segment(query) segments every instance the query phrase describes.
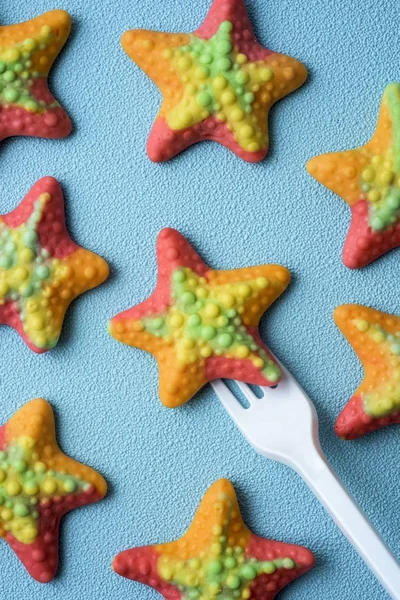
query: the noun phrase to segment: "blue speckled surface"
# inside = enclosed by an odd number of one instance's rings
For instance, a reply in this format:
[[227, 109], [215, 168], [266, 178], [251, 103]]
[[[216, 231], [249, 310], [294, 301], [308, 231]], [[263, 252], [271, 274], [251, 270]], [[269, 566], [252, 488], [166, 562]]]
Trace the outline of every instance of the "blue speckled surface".
[[150, 356], [117, 343], [105, 331], [110, 316], [147, 297], [155, 282], [155, 239], [160, 228], [167, 225], [179, 228], [213, 267], [232, 268], [266, 262], [281, 262], [293, 272], [292, 285], [263, 321], [262, 336], [314, 399], [320, 417], [322, 445], [330, 460], [395, 553], [400, 556], [398, 464], [399, 429], [393, 426], [353, 443], [340, 441], [333, 433], [333, 421], [363, 376], [358, 360], [333, 324], [332, 311], [339, 303], [360, 302], [389, 312], [400, 313], [397, 283], [400, 249], [359, 272], [347, 271], [339, 257], [349, 221], [349, 211], [344, 202], [316, 183], [303, 169], [307, 159], [320, 152], [348, 148], [365, 142], [372, 134], [384, 85], [400, 78], [400, 4], [394, 0], [296, 0], [247, 0], [259, 41], [305, 62], [310, 72], [309, 83], [273, 108], [271, 122], [272, 149], [263, 163], [251, 166], [217, 144], [203, 142], [163, 166], [150, 163], [145, 154], [145, 141], [161, 100], [155, 87], [121, 50], [118, 39], [125, 29], [137, 27], [192, 31], [201, 23], [210, 0], [101, 0], [63, 0], [58, 6], [51, 0], [3, 1], [0, 16], [2, 25], [25, 20], [52, 8], [64, 8], [72, 14], [74, 33], [53, 70], [52, 89], [74, 121], [74, 135], [61, 141], [13, 138], [0, 147], [0, 213], [13, 209], [35, 181], [46, 174], [59, 178], [65, 191], [68, 224], [75, 241], [108, 259], [113, 273], [107, 283], [77, 300], [69, 310], [59, 346], [41, 357], [33, 354], [10, 328], [1, 328], [0, 420], [4, 421], [27, 400], [41, 395], [53, 403], [58, 419], [59, 440], [64, 451], [98, 469], [109, 480], [110, 492], [105, 502], [69, 514], [62, 527], [60, 572], [55, 582], [43, 587], [30, 578], [6, 543], [0, 543], [0, 597], [8, 600], [157, 599], [156, 592], [116, 576], [109, 567], [113, 555], [126, 547], [173, 539], [182, 534], [207, 486], [221, 476], [229, 477], [237, 487], [246, 522], [257, 534], [306, 545], [316, 553], [317, 567], [280, 594], [283, 600], [383, 600], [387, 596], [298, 476], [285, 467], [258, 457], [243, 439], [207, 386], [188, 406], [172, 412], [163, 408], [157, 397], [156, 363]]

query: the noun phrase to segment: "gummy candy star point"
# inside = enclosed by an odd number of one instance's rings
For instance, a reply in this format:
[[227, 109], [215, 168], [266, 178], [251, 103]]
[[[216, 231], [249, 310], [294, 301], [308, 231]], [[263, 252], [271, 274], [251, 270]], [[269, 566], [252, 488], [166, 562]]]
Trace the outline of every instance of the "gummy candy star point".
[[357, 354], [364, 368], [364, 379], [347, 404], [338, 418], [335, 426], [336, 434], [345, 439], [354, 439], [377, 429], [400, 422], [400, 317], [388, 314], [359, 305], [344, 305], [337, 308], [334, 314], [336, 323]]
[[51, 66], [67, 40], [71, 25], [70, 15], [63, 10], [53, 10], [24, 23], [0, 27], [0, 140], [12, 136], [23, 135], [48, 138], [61, 138], [67, 136], [72, 129], [70, 119], [52, 95], [48, 87], [47, 79]]
[[192, 524], [185, 535], [176, 541], [163, 544], [127, 550], [119, 554], [113, 561], [113, 570], [124, 577], [149, 585], [159, 592], [166, 600], [175, 599], [187, 600], [191, 599], [202, 600], [223, 598], [227, 600], [259, 598], [272, 600], [281, 589], [312, 568], [314, 561], [312, 553], [306, 548], [265, 539], [255, 535], [244, 525], [233, 486], [227, 479], [221, 479], [213, 484], [206, 493], [199, 507]]
[[47, 583], [54, 578], [58, 565], [58, 548], [59, 526], [62, 516], [73, 509], [96, 502], [106, 495], [106, 482], [97, 472], [65, 455], [59, 448], [56, 441], [53, 411], [50, 406], [44, 399], [35, 399], [24, 405], [0, 430], [0, 536], [10, 545], [32, 577], [42, 583]]
[[174, 229], [166, 228], [160, 232], [157, 243], [158, 281], [155, 291], [146, 301], [114, 317], [109, 324], [109, 331], [117, 340], [152, 353], [158, 362], [160, 374], [160, 398], [167, 407], [176, 407], [186, 402], [208, 381], [222, 377], [236, 379], [259, 385], [275, 385], [281, 377], [280, 368], [260, 339], [258, 327], [261, 316], [269, 306], [286, 288], [290, 279], [289, 271], [280, 265], [264, 265], [228, 271], [212, 270], [206, 265], [183, 236]]
[[45, 177], [37, 182], [17, 207], [10, 213], [0, 217], [0, 324], [10, 325], [15, 328], [30, 348], [36, 352], [41, 353], [53, 348], [59, 339], [65, 312], [72, 300], [84, 292], [97, 286], [105, 280], [108, 274], [108, 264], [100, 257], [74, 243], [69, 236], [65, 224], [63, 195], [58, 183], [53, 177]]
[[376, 130], [371, 140], [363, 146], [357, 149], [320, 155], [310, 160], [307, 166], [308, 172], [322, 184], [340, 196], [350, 205], [352, 216], [351, 224], [343, 250], [343, 262], [349, 268], [360, 268], [368, 264], [390, 250], [400, 245], [400, 84], [394, 82], [386, 87], [383, 97]]
[[278, 100], [298, 88], [306, 79], [306, 70], [303, 64], [287, 56], [272, 52], [263, 47], [256, 41], [243, 0], [215, 0], [204, 22], [193, 34], [172, 34], [141, 30], [128, 31], [122, 37], [122, 46], [127, 53], [156, 83], [163, 95], [163, 101], [148, 141], [147, 148], [149, 157], [156, 162], [168, 160], [189, 146], [202, 140], [218, 141], [246, 161], [257, 162], [264, 158], [268, 150], [268, 136], [267, 121], [269, 109]]

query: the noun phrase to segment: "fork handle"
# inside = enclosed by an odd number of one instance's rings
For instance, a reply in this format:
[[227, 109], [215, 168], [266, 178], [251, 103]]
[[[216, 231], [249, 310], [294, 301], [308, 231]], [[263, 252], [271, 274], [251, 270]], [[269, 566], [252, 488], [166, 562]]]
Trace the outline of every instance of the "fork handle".
[[376, 576], [393, 600], [400, 600], [400, 568], [399, 564], [368, 519], [333, 471], [321, 450], [318, 450], [318, 455], [314, 456], [314, 460], [300, 461], [304, 464], [293, 465], [309, 486], [344, 534]]

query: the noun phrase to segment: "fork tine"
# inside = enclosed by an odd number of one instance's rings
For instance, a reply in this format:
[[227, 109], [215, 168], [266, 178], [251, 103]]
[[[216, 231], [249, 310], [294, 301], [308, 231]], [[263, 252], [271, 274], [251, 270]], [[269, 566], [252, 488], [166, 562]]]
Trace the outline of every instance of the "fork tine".
[[236, 384], [247, 399], [250, 403], [251, 404], [252, 404], [258, 400], [257, 396], [254, 393], [249, 386], [245, 383], [240, 381], [235, 381]]
[[230, 390], [221, 379], [210, 382], [218, 397], [224, 406], [227, 411], [234, 420], [239, 419], [242, 417], [246, 410], [241, 404]]

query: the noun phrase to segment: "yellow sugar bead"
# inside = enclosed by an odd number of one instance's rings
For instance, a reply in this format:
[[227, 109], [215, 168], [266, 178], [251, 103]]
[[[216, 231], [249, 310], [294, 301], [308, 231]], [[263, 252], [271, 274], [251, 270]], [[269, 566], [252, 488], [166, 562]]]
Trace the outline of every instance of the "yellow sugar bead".
[[18, 257], [21, 262], [24, 263], [30, 263], [34, 258], [34, 252], [29, 248], [23, 248], [20, 252]]
[[361, 332], [365, 332], [369, 329], [369, 325], [368, 321], [362, 319], [358, 319], [356, 323], [356, 328]]
[[217, 317], [220, 313], [220, 309], [217, 304], [211, 303], [210, 303], [206, 305], [204, 309], [204, 314], [209, 317]]
[[7, 483], [6, 488], [7, 492], [9, 496], [14, 496], [18, 495], [21, 491], [21, 487], [20, 483], [16, 480], [12, 480]]
[[362, 173], [362, 178], [366, 183], [370, 183], [374, 180], [375, 176], [375, 172], [373, 168], [369, 167], [368, 166]]
[[33, 496], [37, 494], [39, 490], [39, 488], [35, 483], [31, 482], [26, 482], [23, 487], [24, 491], [25, 494]]
[[10, 509], [6, 508], [5, 508], [1, 510], [0, 517], [5, 521], [10, 521], [13, 517], [13, 513]]
[[381, 197], [381, 195], [379, 191], [374, 189], [368, 193], [368, 199], [372, 202], [374, 203], [379, 201]]
[[375, 166], [379, 166], [383, 163], [384, 159], [383, 156], [379, 155], [374, 155], [371, 160], [371, 163]]
[[13, 273], [13, 280], [17, 283], [24, 281], [28, 278], [29, 274], [28, 270], [26, 268], [22, 267], [16, 267]]
[[189, 338], [183, 338], [182, 340], [182, 344], [184, 348], [189, 349], [193, 349], [195, 346], [195, 342], [193, 339]]
[[239, 53], [236, 57], [236, 62], [240, 65], [245, 64], [247, 62], [247, 58], [245, 54]]
[[174, 315], [172, 315], [170, 319], [170, 323], [171, 327], [175, 328], [179, 328], [184, 323], [184, 319], [182, 315], [178, 314]]
[[9, 285], [5, 282], [0, 282], [0, 298], [5, 298], [9, 290]]
[[264, 289], [267, 288], [269, 284], [269, 280], [265, 277], [260, 277], [256, 279], [257, 285], [260, 289]]
[[260, 71], [260, 76], [261, 80], [266, 82], [271, 80], [274, 74], [272, 70], [268, 68], [265, 68]]
[[392, 182], [395, 175], [393, 171], [389, 170], [386, 170], [381, 172], [379, 178], [381, 183], [385, 186], [389, 185]]
[[224, 90], [228, 83], [225, 77], [221, 76], [217, 76], [213, 81], [212, 83], [213, 87], [217, 90]]
[[205, 358], [209, 358], [212, 354], [212, 349], [209, 345], [205, 345], [200, 348], [200, 353], [201, 357]]
[[44, 493], [49, 495], [54, 494], [57, 490], [57, 484], [55, 480], [51, 478], [47, 478], [49, 479], [44, 480], [41, 485], [41, 488]]
[[382, 343], [385, 339], [385, 335], [380, 331], [377, 331], [372, 334], [372, 336], [373, 340], [378, 344]]
[[230, 308], [235, 304], [235, 299], [233, 295], [229, 293], [223, 293], [219, 294], [219, 299], [220, 301], [225, 307]]
[[254, 130], [252, 126], [248, 125], [243, 125], [239, 130], [238, 132], [241, 138], [249, 138], [253, 136], [254, 134]]
[[256, 368], [260, 368], [264, 367], [264, 360], [258, 357], [256, 357], [252, 362]]
[[37, 528], [32, 525], [28, 524], [30, 525], [25, 526], [22, 533], [22, 539], [24, 539], [25, 543], [28, 543], [36, 539], [38, 532]]
[[244, 345], [240, 345], [236, 350], [236, 354], [238, 358], [243, 359], [248, 357], [250, 353], [250, 349], [246, 346]]

